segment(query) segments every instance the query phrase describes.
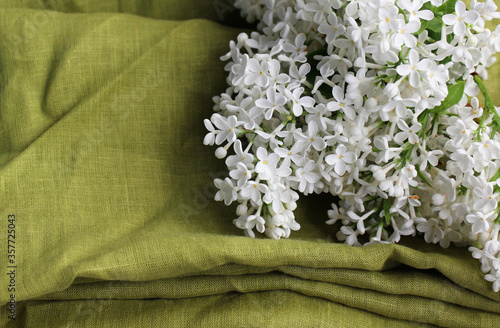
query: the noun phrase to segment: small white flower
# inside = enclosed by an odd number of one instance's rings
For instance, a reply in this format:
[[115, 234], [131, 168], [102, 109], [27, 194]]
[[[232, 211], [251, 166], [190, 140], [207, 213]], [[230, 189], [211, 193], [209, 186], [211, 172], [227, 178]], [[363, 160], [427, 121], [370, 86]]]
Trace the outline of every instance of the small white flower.
[[260, 62], [254, 58], [248, 60], [247, 68], [249, 72], [244, 79], [244, 83], [247, 85], [257, 84], [259, 87], [266, 88], [269, 84], [269, 80], [267, 75], [269, 70], [269, 62], [265, 61]]
[[245, 199], [250, 199], [252, 200], [254, 204], [258, 206], [262, 204], [262, 194], [264, 194], [267, 192], [268, 188], [265, 184], [256, 182], [254, 181], [248, 181], [245, 186], [243, 186], [240, 192], [240, 195]]
[[226, 205], [230, 205], [231, 203], [237, 199], [237, 188], [234, 184], [232, 180], [228, 178], [223, 179], [225, 180], [217, 179], [215, 179], [214, 182], [215, 185], [219, 190], [216, 194], [214, 198], [217, 202], [218, 201], [224, 200], [224, 204]]
[[379, 151], [374, 162], [378, 164], [382, 162], [386, 163], [387, 162], [394, 157], [395, 157], [398, 151], [401, 151], [401, 148], [393, 148], [389, 147], [389, 145], [388, 140], [386, 136], [377, 136], [374, 141], [374, 145], [380, 152]]
[[340, 0], [318, 0], [316, 1], [310, 1], [305, 5], [305, 9], [309, 12], [314, 13], [314, 22], [318, 23], [322, 22], [323, 15], [330, 13], [334, 9], [336, 10], [341, 8], [344, 2]]
[[236, 135], [239, 131], [238, 127], [242, 124], [238, 121], [236, 116], [232, 115], [227, 118], [217, 114], [212, 115], [212, 122], [220, 130], [216, 131], [215, 144], [219, 145], [226, 141], [230, 143], [234, 142], [236, 139]]
[[357, 229], [362, 236], [365, 232], [365, 230], [364, 221], [369, 217], [376, 211], [374, 210], [372, 210], [368, 212], [361, 216], [357, 215], [356, 213], [352, 211], [348, 211], [347, 214], [351, 220], [357, 224]]
[[346, 30], [345, 26], [341, 24], [339, 24], [339, 20], [337, 16], [334, 12], [330, 12], [328, 16], [328, 24], [325, 23], [320, 25], [318, 28], [318, 31], [326, 35], [326, 41], [327, 43], [331, 43], [339, 36], [344, 34]]
[[330, 118], [328, 117], [329, 115], [327, 108], [325, 104], [320, 103], [315, 106], [314, 107], [307, 110], [309, 113], [306, 117], [306, 121], [309, 125], [312, 121], [316, 122], [319, 128], [322, 132], [326, 132], [327, 128], [328, 128], [327, 124], [331, 125], [330, 126], [334, 124], [334, 121]]
[[306, 62], [307, 47], [308, 46], [304, 44], [306, 40], [306, 35], [303, 33], [301, 33], [296, 36], [294, 45], [288, 42], [283, 43], [283, 50], [288, 53], [292, 53], [291, 58], [295, 61], [302, 62]]
[[301, 96], [304, 91], [304, 88], [300, 87], [295, 89], [294, 89], [292, 93], [289, 89], [285, 89], [285, 93], [287, 97], [291, 102], [292, 100], [292, 110], [294, 115], [299, 117], [302, 113], [304, 109], [304, 107], [309, 108], [313, 107], [315, 102], [313, 98], [308, 96], [302, 97]]
[[481, 249], [474, 247], [470, 247], [469, 249], [472, 253], [473, 257], [481, 261], [481, 271], [484, 273], [491, 271], [493, 268], [492, 262], [497, 258], [497, 254], [500, 249], [500, 244], [497, 240], [489, 240], [484, 243], [484, 247]]
[[500, 157], [500, 148], [497, 142], [490, 140], [486, 140], [478, 146], [478, 151], [482, 156], [482, 157], [485, 161], [489, 161], [493, 158], [497, 159], [498, 158]]
[[399, 132], [395, 135], [394, 139], [398, 144], [402, 144], [407, 140], [412, 144], [417, 144], [420, 140], [417, 134], [415, 133], [419, 132], [422, 127], [421, 123], [417, 123], [413, 124], [410, 128], [404, 120], [399, 120], [397, 123], [398, 127], [400, 128], [401, 132]]
[[492, 0], [487, 0], [483, 2], [479, 2], [476, 0], [471, 0], [471, 9], [477, 12], [480, 16], [478, 20], [474, 24], [481, 28], [484, 28], [484, 22], [489, 21], [495, 18], [500, 18], [500, 14], [497, 10], [497, 4]]
[[238, 57], [238, 61], [235, 61], [234, 64], [226, 66], [226, 70], [230, 70], [229, 79], [230, 79], [232, 84], [236, 86], [240, 85], [244, 81], [246, 74], [247, 67], [249, 58], [248, 54], [242, 54], [244, 55]]
[[288, 209], [290, 207], [290, 203], [298, 198], [297, 193], [284, 185], [284, 184], [276, 182], [268, 184], [268, 189], [263, 198], [263, 201], [267, 204], [272, 204], [272, 210], [277, 213], [281, 212], [284, 209], [283, 204], [286, 204]]
[[431, 60], [426, 58], [419, 60], [419, 53], [414, 49], [409, 50], [409, 64], [405, 64], [399, 65], [396, 69], [399, 75], [404, 76], [409, 76], [410, 85], [414, 87], [420, 86], [420, 81], [421, 77], [420, 76], [419, 71], [425, 72], [429, 70], [432, 66]]
[[259, 160], [254, 170], [259, 174], [259, 178], [266, 180], [271, 179], [274, 175], [276, 171], [277, 165], [279, 161], [279, 155], [275, 153], [268, 154], [267, 150], [261, 147], [259, 147], [256, 152], [257, 157]]
[[481, 212], [475, 212], [477, 213], [468, 214], [466, 217], [467, 222], [468, 222], [472, 224], [472, 233], [475, 235], [489, 230], [490, 225], [489, 221], [485, 218], [485, 215]]
[[439, 97], [441, 94], [443, 99], [447, 93], [447, 88], [446, 84], [449, 79], [449, 73], [447, 69], [446, 69], [444, 65], [440, 65], [434, 66], [425, 72], [425, 78], [434, 92], [435, 97]]
[[447, 25], [453, 26], [453, 31], [455, 35], [460, 36], [465, 35], [466, 27], [465, 23], [474, 24], [477, 19], [479, 18], [479, 14], [473, 10], [467, 11], [464, 1], [457, 1], [455, 5], [455, 14], [447, 14], [442, 17], [443, 22]]
[[478, 65], [482, 57], [482, 52], [477, 49], [470, 47], [465, 44], [459, 44], [448, 52], [452, 55], [452, 61], [458, 63], [465, 63], [466, 67], [473, 70], [473, 67]]
[[299, 153], [302, 153], [304, 149], [304, 144], [303, 142], [299, 140], [290, 148], [292, 149], [280, 148], [275, 148], [274, 151], [277, 154], [286, 161], [291, 161], [295, 163], [297, 165], [302, 166], [305, 161], [305, 158]]
[[311, 145], [315, 150], [320, 151], [326, 148], [326, 143], [321, 136], [318, 135], [318, 126], [315, 121], [311, 121], [306, 132], [308, 134], [301, 133], [299, 132], [298, 134], [302, 139], [306, 148], [306, 151]]
[[401, 183], [405, 182], [406, 183], [410, 184], [412, 187], [416, 187], [417, 185], [416, 181], [412, 180], [417, 176], [417, 171], [414, 165], [410, 163], [407, 163], [404, 168], [401, 169], [401, 177], [403, 177], [406, 179], [400, 179]]
[[225, 162], [229, 169], [236, 167], [239, 162], [240, 164], [240, 162], [245, 165], [248, 169], [253, 169], [254, 165], [253, 162], [254, 158], [253, 154], [246, 152], [248, 151], [243, 151], [242, 146], [242, 144], [240, 140], [236, 140], [234, 143], [233, 147], [235, 152], [235, 155], [231, 155], [227, 158]]
[[493, 210], [497, 208], [497, 201], [495, 197], [494, 191], [492, 183], [488, 183], [482, 188], [476, 187], [473, 189], [473, 193], [478, 199], [474, 203], [473, 208], [476, 210], [481, 210], [485, 211], [489, 210]]
[[256, 228], [258, 232], [263, 233], [265, 230], [265, 220], [262, 216], [258, 215], [250, 215], [246, 214], [241, 216], [237, 219], [233, 220], [233, 222], [236, 226], [237, 227], [241, 229], [245, 229], [245, 233], [252, 238], [255, 238], [255, 234], [253, 231], [254, 228]]
[[289, 82], [290, 81], [290, 77], [286, 74], [285, 73], [281, 73], [281, 66], [279, 61], [275, 59], [274, 59], [269, 62], [269, 80], [271, 85], [280, 84], [285, 84]]
[[[278, 15], [279, 19], [275, 26], [272, 29], [273, 33], [280, 32], [280, 35], [283, 39], [287, 39], [288, 36], [290, 31], [290, 27], [293, 26], [295, 16], [292, 8], [290, 7], [284, 8], [286, 7], [280, 7], [278, 10]], [[260, 7], [260, 2], [259, 5]]]
[[330, 225], [335, 224], [338, 220], [342, 220], [345, 216], [345, 209], [342, 207], [339, 208], [336, 203], [333, 203], [331, 204], [332, 208], [331, 210], [328, 210], [327, 214], [329, 218], [330, 219], [326, 221], [326, 224]]
[[204, 142], [203, 140], [204, 145], [213, 145], [215, 141], [216, 134], [215, 129], [213, 125], [210, 120], [206, 119], [204, 119], [204, 124], [206, 128], [209, 132], [204, 138]]
[[455, 161], [458, 166], [462, 172], [466, 173], [467, 172], [473, 167], [474, 162], [471, 156], [464, 150], [460, 148], [455, 152], [450, 154], [450, 158], [454, 161]]
[[420, 158], [421, 158], [420, 166], [419, 167], [421, 171], [424, 171], [427, 167], [428, 163], [433, 166], [437, 166], [439, 162], [439, 158], [444, 154], [443, 151], [439, 150], [439, 149], [428, 151], [422, 148], [420, 148], [421, 152]]
[[267, 228], [265, 231], [266, 236], [273, 239], [279, 239], [282, 237], [286, 237], [286, 233], [285, 230], [279, 227], [273, 227], [271, 228]]
[[423, 220], [422, 222], [418, 223], [416, 227], [418, 231], [423, 232], [424, 234], [424, 238], [427, 243], [432, 243], [436, 244], [437, 243], [444, 237], [444, 233], [442, 229], [440, 227], [438, 221], [434, 218], [432, 218], [428, 220]]
[[388, 33], [391, 28], [391, 26], [396, 19], [398, 12], [398, 8], [395, 6], [391, 6], [387, 7], [382, 7], [378, 9], [378, 17], [380, 21], [378, 26], [381, 33]]
[[240, 188], [245, 185], [252, 175], [251, 173], [246, 166], [246, 165], [241, 162], [238, 162], [236, 167], [237, 168], [229, 172], [230, 177], [236, 181], [237, 181], [237, 186]]
[[311, 190], [312, 185], [319, 180], [319, 175], [313, 171], [316, 165], [314, 161], [310, 160], [303, 167], [299, 168], [295, 171], [295, 177], [293, 177], [293, 180], [298, 182], [298, 190], [306, 194], [311, 192], [306, 192], [306, 190]]
[[392, 25], [392, 29], [396, 32], [392, 39], [392, 43], [395, 48], [399, 48], [404, 45], [410, 48], [416, 47], [417, 43], [417, 39], [413, 34], [417, 32], [420, 28], [420, 21], [412, 20], [407, 23], [402, 19], [397, 19]]
[[326, 155], [325, 160], [329, 165], [333, 165], [336, 173], [341, 176], [345, 173], [349, 165], [353, 163], [357, 160], [357, 155], [352, 152], [347, 151], [347, 149], [344, 144], [340, 144], [335, 150], [335, 154]]
[[334, 86], [332, 90], [332, 94], [335, 100], [328, 102], [327, 107], [329, 111], [334, 112], [340, 110], [345, 114], [348, 119], [352, 120], [355, 116], [355, 110], [351, 107], [352, 103], [350, 99], [345, 99], [344, 92], [339, 86]]
[[304, 63], [299, 67], [296, 65], [292, 65], [289, 72], [289, 78], [293, 78], [293, 83], [304, 83], [307, 79], [307, 74], [311, 71], [311, 67], [308, 63]]
[[432, 197], [432, 202], [436, 205], [441, 205], [447, 202], [454, 202], [456, 199], [456, 189], [457, 185], [456, 180], [447, 176], [441, 171], [438, 176], [437, 183], [440, 183], [439, 193], [435, 193]]
[[493, 289], [495, 292], [499, 292], [500, 290], [500, 270], [496, 269], [498, 270], [493, 272], [495, 273], [486, 274], [485, 276], [485, 280], [492, 282], [493, 282]]
[[455, 125], [449, 126], [446, 130], [446, 131], [452, 138], [453, 143], [457, 146], [457, 147], [461, 145], [463, 141], [467, 139], [470, 135], [470, 130], [466, 125], [461, 119], [457, 119], [454, 124]]
[[276, 90], [272, 88], [267, 88], [267, 99], [257, 99], [255, 103], [257, 106], [266, 110], [264, 116], [265, 120], [270, 120], [273, 115], [275, 111], [279, 112], [281, 108], [287, 101], [285, 97], [276, 92]]
[[433, 12], [429, 10], [419, 10], [422, 6], [424, 1], [420, 0], [412, 0], [414, 1], [406, 0], [398, 0], [398, 5], [404, 10], [408, 11], [409, 15], [409, 20], [412, 21], [419, 21], [420, 19], [427, 20], [432, 20], [434, 16]]
[[341, 241], [345, 240], [347, 244], [353, 246], [358, 246], [362, 244], [358, 241], [359, 230], [354, 230], [349, 226], [342, 226], [340, 231], [337, 234], [337, 239]]

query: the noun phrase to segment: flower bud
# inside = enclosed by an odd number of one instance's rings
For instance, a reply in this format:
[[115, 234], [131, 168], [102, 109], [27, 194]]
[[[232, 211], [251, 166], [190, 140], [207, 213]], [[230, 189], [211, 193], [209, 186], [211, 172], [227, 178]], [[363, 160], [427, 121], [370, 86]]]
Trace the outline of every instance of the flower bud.
[[467, 45], [471, 46], [472, 47], [476, 47], [478, 43], [478, 41], [477, 37], [475, 37], [472, 33], [468, 33]]
[[396, 96], [399, 92], [399, 88], [397, 84], [393, 83], [388, 83], [384, 89], [384, 92], [389, 99], [391, 99]]
[[438, 205], [438, 206], [443, 204], [445, 200], [445, 196], [441, 194], [434, 194], [432, 197], [432, 202], [434, 205]]
[[244, 42], [249, 39], [249, 36], [245, 33], [240, 33], [237, 38], [237, 41], [241, 43]]
[[284, 216], [280, 214], [276, 214], [276, 215], [272, 217], [272, 224], [274, 224], [276, 226], [280, 226], [284, 224], [285, 222], [285, 218]]
[[294, 201], [292, 201], [288, 203], [287, 202], [286, 207], [287, 209], [292, 211], [296, 209], [297, 207], [297, 203]]
[[220, 148], [217, 148], [215, 152], [215, 156], [219, 159], [221, 159], [225, 158], [227, 154], [227, 150], [223, 147], [218, 147]]
[[397, 197], [395, 198], [402, 197], [404, 195], [404, 191], [402, 187], [397, 185], [395, 186], [394, 186], [391, 194], [391, 188], [389, 191], [390, 196]]
[[248, 207], [245, 205], [241, 204], [237, 206], [236, 213], [239, 217], [240, 216], [247, 214], [248, 210]]
[[384, 171], [380, 168], [375, 166], [372, 168], [373, 176], [377, 181], [384, 181], [386, 179], [386, 175]]
[[491, 239], [491, 236], [489, 232], [484, 232], [479, 235], [479, 242], [484, 245], [487, 241]]
[[375, 108], [376, 105], [377, 107], [377, 100], [375, 98], [371, 97], [372, 98], [368, 98], [365, 102], [365, 107], [367, 107], [369, 109]]

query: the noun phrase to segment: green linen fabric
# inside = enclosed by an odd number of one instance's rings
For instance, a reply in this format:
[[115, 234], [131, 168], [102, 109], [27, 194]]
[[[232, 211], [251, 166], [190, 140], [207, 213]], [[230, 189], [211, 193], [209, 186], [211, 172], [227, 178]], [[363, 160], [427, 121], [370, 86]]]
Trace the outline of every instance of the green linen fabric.
[[[6, 306], [1, 310], [0, 327], [414, 327], [425, 326], [458, 327], [498, 327], [500, 320], [500, 294], [494, 292], [479, 270], [480, 263], [465, 249], [425, 244], [422, 239], [404, 239], [401, 244], [351, 247], [335, 241], [336, 226], [326, 226], [326, 211], [333, 199], [327, 195], [302, 197], [296, 215], [302, 228], [286, 240], [250, 239], [232, 224], [234, 209], [214, 200], [213, 179], [227, 174], [223, 162], [214, 157], [214, 148], [203, 146], [203, 119], [212, 115], [212, 97], [226, 89], [224, 64], [217, 59], [228, 51], [228, 44], [242, 29], [227, 26], [230, 18], [239, 15], [227, 1], [152, 0], [148, 1], [89, 0], [31, 1], [0, 0], [0, 227], [4, 269], [0, 297], [3, 304], [9, 302], [7, 258], [8, 214], [16, 215], [16, 321], [8, 319]], [[500, 84], [499, 65], [491, 69], [488, 87], [496, 92]], [[493, 92], [495, 103], [500, 104], [500, 93]]]
[[[20, 8], [46, 10], [50, 10], [71, 13], [100, 13], [104, 12], [117, 13], [127, 13], [152, 18], [170, 20], [184, 20], [197, 18], [218, 21], [228, 17], [230, 13], [235, 14], [234, 7], [231, 0], [216, 0], [212, 1], [202, 0], [180, 0], [170, 1], [148, 0], [2, 0], [0, 3], [0, 8]], [[38, 13], [40, 17], [46, 13]]]

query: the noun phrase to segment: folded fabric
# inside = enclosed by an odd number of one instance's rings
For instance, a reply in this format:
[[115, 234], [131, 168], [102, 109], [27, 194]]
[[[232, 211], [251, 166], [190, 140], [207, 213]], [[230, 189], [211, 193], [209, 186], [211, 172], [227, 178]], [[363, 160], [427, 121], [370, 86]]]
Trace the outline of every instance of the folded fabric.
[[[500, 320], [500, 294], [494, 293], [467, 249], [425, 244], [421, 238], [407, 238], [397, 245], [348, 246], [335, 241], [336, 226], [326, 226], [326, 210], [334, 199], [328, 195], [302, 197], [295, 215], [302, 228], [286, 240], [250, 239], [233, 225], [234, 209], [214, 200], [213, 179], [227, 175], [223, 163], [215, 158], [214, 149], [203, 145], [203, 119], [212, 115], [212, 97], [225, 89], [224, 63], [218, 58], [228, 51], [228, 42], [243, 30], [226, 26], [224, 17], [239, 15], [227, 1], [128, 1], [94, 0], [26, 1], [0, 0], [0, 194], [4, 267], [15, 264], [15, 293], [7, 291], [11, 276], [2, 273], [1, 301], [6, 304], [15, 295], [16, 320], [9, 319], [7, 310], [0, 317], [0, 327], [322, 327], [399, 327], [422, 326], [464, 327], [497, 327]], [[15, 263], [7, 263], [8, 215], [15, 215]], [[490, 73], [490, 90], [499, 88], [498, 65]], [[500, 94], [493, 94], [499, 104]]]

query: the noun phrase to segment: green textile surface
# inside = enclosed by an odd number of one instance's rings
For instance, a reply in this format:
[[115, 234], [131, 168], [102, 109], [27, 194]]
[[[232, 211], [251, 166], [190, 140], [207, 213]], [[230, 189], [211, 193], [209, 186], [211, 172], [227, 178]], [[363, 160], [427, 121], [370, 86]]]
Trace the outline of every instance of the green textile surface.
[[[3, 265], [0, 294], [3, 305], [9, 300], [7, 266], [7, 215], [16, 215], [16, 321], [10, 320], [5, 305], [1, 310], [0, 327], [375, 327], [441, 326], [446, 327], [498, 327], [500, 320], [500, 294], [494, 293], [479, 269], [480, 263], [465, 249], [424, 244], [422, 239], [404, 239], [400, 245], [349, 246], [335, 242], [336, 227], [325, 225], [326, 211], [332, 199], [327, 195], [302, 197], [296, 215], [302, 228], [286, 240], [250, 239], [232, 224], [235, 209], [213, 200], [213, 178], [227, 175], [223, 162], [214, 157], [214, 147], [203, 146], [203, 119], [212, 115], [212, 97], [226, 89], [224, 64], [217, 59], [228, 51], [228, 43], [243, 29], [226, 26], [229, 18], [239, 15], [224, 1], [157, 0], [153, 1], [84, 0], [32, 1], [0, 0], [0, 225]], [[496, 104], [500, 104], [500, 68], [497, 64], [490, 72], [489, 86]]]

